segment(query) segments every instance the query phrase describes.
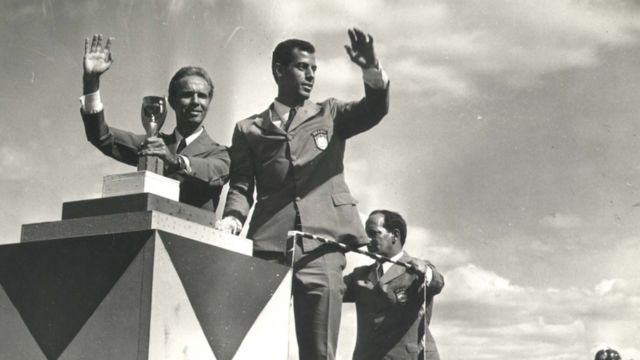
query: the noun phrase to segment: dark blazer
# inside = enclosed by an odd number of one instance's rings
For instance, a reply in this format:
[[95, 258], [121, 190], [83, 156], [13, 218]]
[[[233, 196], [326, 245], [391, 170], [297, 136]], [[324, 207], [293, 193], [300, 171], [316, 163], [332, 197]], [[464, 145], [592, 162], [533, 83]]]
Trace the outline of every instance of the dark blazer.
[[[254, 251], [283, 251], [288, 231], [295, 228], [296, 207], [300, 216], [302, 231], [352, 244], [366, 244], [366, 237], [356, 206], [356, 202], [344, 180], [343, 163], [346, 140], [378, 124], [388, 111], [389, 102], [388, 89], [378, 90], [365, 86], [365, 98], [357, 102], [343, 102], [332, 98], [320, 103], [305, 102], [298, 110], [287, 132], [273, 124], [270, 109], [237, 123], [234, 131], [230, 153], [231, 157], [230, 184], [223, 216], [233, 215], [244, 223], [254, 198], [254, 184], [257, 190], [257, 202], [249, 226], [247, 237], [254, 241]], [[302, 249], [306, 252], [314, 249]]]
[[[215, 142], [204, 131], [196, 139], [182, 150], [179, 154], [188, 157], [193, 172], [189, 175], [178, 172], [171, 172], [163, 175], [180, 181], [180, 202], [215, 212], [222, 188], [228, 179], [229, 165], [230, 161], [227, 148]], [[129, 165], [137, 166], [139, 145], [145, 140], [146, 135], [136, 134], [108, 126], [104, 118], [104, 111], [93, 114], [82, 114], [87, 139], [104, 154]], [[174, 134], [167, 134], [161, 133], [160, 136], [170, 150], [175, 152], [177, 146]]]
[[[433, 277], [427, 289], [427, 303], [425, 315], [420, 312], [423, 299], [424, 279], [416, 274], [408, 273], [403, 266], [393, 265], [378, 281], [376, 271], [376, 263], [358, 268], [344, 278], [346, 287], [344, 302], [355, 302], [357, 313], [357, 339], [353, 356], [353, 360], [418, 360], [423, 349], [420, 343], [422, 334], [426, 331], [425, 355], [424, 359], [433, 360], [439, 359], [435, 342], [428, 328], [423, 325], [430, 322], [433, 304], [433, 297], [440, 292], [444, 285], [444, 278], [428, 261], [416, 259], [423, 262], [433, 270]], [[399, 261], [407, 261], [414, 258], [405, 253]]]

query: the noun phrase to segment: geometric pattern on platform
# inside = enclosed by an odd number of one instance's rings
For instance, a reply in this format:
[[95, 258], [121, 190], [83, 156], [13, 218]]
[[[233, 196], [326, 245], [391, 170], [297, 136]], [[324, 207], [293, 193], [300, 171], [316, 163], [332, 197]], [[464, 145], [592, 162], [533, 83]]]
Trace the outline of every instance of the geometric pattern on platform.
[[0, 339], [2, 339], [1, 359], [20, 360], [46, 360], [46, 357], [25, 325], [16, 309], [12, 304], [2, 287], [0, 285]]
[[[245, 337], [236, 354], [233, 359], [240, 360], [258, 359], [265, 360], [282, 360], [288, 358], [289, 348], [289, 327], [291, 294], [292, 272], [289, 272], [285, 277], [282, 283], [263, 310]], [[295, 335], [290, 338], [295, 340]]]
[[154, 241], [147, 241], [144, 246], [106, 296], [62, 354], [57, 360], [103, 359], [146, 359], [147, 347], [146, 341], [132, 341], [148, 331], [149, 323], [141, 320], [149, 317], [149, 307], [146, 303], [150, 302], [150, 281], [145, 279], [145, 273], [150, 273], [149, 266], [144, 265], [150, 261], [145, 259], [153, 255]]
[[0, 284], [4, 290], [47, 359], [57, 359], [77, 334], [136, 256], [154, 231], [140, 231], [127, 234], [94, 236], [69, 239], [5, 245], [0, 248]]
[[248, 359], [287, 360], [292, 273], [290, 268], [166, 232], [151, 229], [133, 232], [63, 238], [0, 246], [0, 360], [109, 360], [114, 359], [161, 360], [188, 359], [209, 360]]
[[[279, 329], [287, 329], [289, 302], [291, 285], [290, 268], [184, 238], [177, 235], [159, 231], [160, 237], [183, 286], [190, 303], [216, 359], [221, 360], [233, 359], [253, 326], [258, 325], [251, 336], [262, 336], [282, 342], [286, 339], [286, 330], [278, 332]], [[251, 358], [266, 359], [271, 349], [262, 347], [257, 349], [242, 350], [242, 354], [251, 354]], [[262, 333], [269, 328], [264, 326], [264, 321], [255, 321], [260, 317], [272, 320], [279, 316], [281, 321], [271, 324], [275, 333]], [[285, 334], [280, 339], [280, 333]], [[281, 349], [287, 349], [285, 344]]]
[[212, 350], [198, 321], [181, 282], [161, 241], [156, 241], [153, 263], [153, 284], [151, 310], [150, 327], [149, 359], [179, 359], [216, 360]]

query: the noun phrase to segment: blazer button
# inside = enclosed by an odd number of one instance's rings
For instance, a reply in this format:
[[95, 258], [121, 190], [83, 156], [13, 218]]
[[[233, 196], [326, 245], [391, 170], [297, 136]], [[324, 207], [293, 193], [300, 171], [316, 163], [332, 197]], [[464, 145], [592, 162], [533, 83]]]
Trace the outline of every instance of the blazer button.
[[301, 201], [301, 197], [297, 196], [295, 199], [296, 202], [300, 202]]

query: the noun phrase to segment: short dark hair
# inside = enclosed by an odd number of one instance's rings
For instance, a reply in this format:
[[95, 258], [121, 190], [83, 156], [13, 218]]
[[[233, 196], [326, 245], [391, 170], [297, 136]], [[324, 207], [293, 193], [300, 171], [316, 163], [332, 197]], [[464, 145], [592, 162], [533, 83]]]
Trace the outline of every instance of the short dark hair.
[[595, 360], [620, 360], [621, 358], [619, 354], [616, 350], [608, 348], [606, 349], [602, 349], [597, 352], [595, 356]]
[[288, 66], [291, 62], [293, 58], [293, 51], [297, 49], [308, 52], [312, 54], [315, 53], [315, 47], [309, 42], [304, 40], [296, 39], [289, 39], [279, 43], [275, 48], [272, 55], [272, 73], [275, 80], [275, 70], [276, 62], [284, 66]]
[[169, 103], [173, 105], [173, 101], [177, 95], [177, 83], [183, 78], [189, 76], [198, 76], [202, 78], [207, 82], [210, 87], [209, 94], [209, 98], [212, 99], [214, 90], [214, 86], [212, 81], [207, 71], [200, 67], [194, 66], [186, 66], [179, 69], [173, 76], [170, 81], [169, 88]]
[[400, 240], [402, 245], [404, 246], [407, 234], [407, 227], [406, 222], [403, 218], [399, 213], [388, 210], [378, 209], [380, 210], [375, 210], [370, 213], [369, 217], [378, 214], [382, 215], [384, 218], [384, 222], [383, 226], [387, 231], [392, 232], [397, 229], [400, 233]]

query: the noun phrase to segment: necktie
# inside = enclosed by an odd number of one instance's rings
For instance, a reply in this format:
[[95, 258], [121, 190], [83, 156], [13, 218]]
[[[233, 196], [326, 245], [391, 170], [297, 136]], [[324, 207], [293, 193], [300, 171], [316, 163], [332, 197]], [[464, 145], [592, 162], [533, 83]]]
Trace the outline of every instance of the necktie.
[[384, 273], [384, 270], [382, 264], [383, 263], [378, 263], [377, 266], [377, 276], [379, 280], [383, 275]]
[[184, 137], [180, 142], [176, 150], [176, 154], [180, 154], [185, 147], [186, 147], [186, 142]]
[[283, 129], [286, 133], [287, 132], [291, 123], [295, 116], [297, 111], [295, 107], [292, 107], [289, 112], [288, 118], [286, 122], [283, 127]]

